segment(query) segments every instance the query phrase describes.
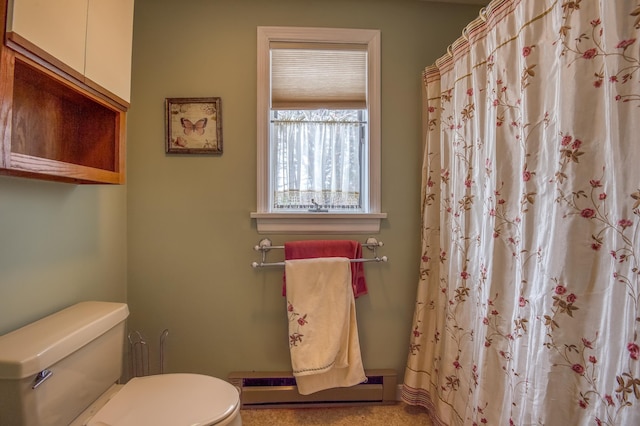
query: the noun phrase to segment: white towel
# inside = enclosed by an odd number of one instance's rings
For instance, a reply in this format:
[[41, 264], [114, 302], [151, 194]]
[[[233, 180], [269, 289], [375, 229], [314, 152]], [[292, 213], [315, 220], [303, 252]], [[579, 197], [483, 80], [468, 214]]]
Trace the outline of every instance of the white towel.
[[299, 393], [305, 395], [326, 389], [337, 387], [349, 387], [366, 381], [360, 350], [355, 310], [355, 302], [351, 282], [350, 259], [339, 257], [285, 260], [286, 278], [287, 312], [289, 320], [289, 338], [292, 367]]

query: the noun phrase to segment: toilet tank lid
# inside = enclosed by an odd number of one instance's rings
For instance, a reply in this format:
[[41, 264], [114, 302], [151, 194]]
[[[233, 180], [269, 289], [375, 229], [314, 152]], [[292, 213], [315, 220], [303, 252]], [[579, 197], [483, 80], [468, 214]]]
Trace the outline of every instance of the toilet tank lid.
[[0, 337], [0, 379], [21, 379], [35, 374], [50, 367], [57, 362], [103, 334], [126, 319], [129, 313], [128, 306], [124, 303], [89, 301], [79, 303], [57, 312]]

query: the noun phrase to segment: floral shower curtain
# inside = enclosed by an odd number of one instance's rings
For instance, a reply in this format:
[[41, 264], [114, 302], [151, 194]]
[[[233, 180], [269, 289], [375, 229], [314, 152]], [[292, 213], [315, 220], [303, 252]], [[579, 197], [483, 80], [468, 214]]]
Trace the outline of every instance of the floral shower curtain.
[[403, 391], [404, 402], [429, 407], [435, 424], [460, 425], [601, 425], [640, 425], [640, 127], [640, 2], [636, 0], [494, 0], [436, 63], [424, 71], [425, 140], [422, 199], [422, 260]]

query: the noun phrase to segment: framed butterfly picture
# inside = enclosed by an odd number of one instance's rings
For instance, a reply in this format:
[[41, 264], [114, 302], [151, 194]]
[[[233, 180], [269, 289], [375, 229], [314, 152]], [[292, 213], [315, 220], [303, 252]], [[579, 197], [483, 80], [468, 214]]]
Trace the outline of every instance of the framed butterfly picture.
[[204, 98], [166, 98], [166, 131], [167, 135], [166, 146], [166, 153], [187, 154], [208, 154], [221, 155], [223, 151], [221, 101], [220, 97], [208, 97]]

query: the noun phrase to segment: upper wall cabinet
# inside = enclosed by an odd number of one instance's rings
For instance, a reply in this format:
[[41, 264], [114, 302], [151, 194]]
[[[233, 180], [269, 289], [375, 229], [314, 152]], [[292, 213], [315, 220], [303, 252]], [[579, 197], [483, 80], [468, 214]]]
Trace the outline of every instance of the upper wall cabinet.
[[54, 1], [32, 0], [10, 0], [7, 13], [7, 40], [49, 62], [69, 74], [120, 102], [128, 103], [130, 99], [130, 80], [134, 0], [60, 0]]
[[85, 75], [88, 79], [109, 90], [126, 101], [130, 101], [130, 91], [134, 0], [89, 0], [87, 26], [87, 43], [86, 52]]
[[84, 74], [85, 47], [86, 43], [87, 0], [72, 0], [52, 1], [30, 0], [15, 0], [9, 1], [6, 30], [8, 39], [29, 50], [34, 50], [39, 54], [45, 53], [67, 65], [80, 74]]
[[134, 0], [0, 0], [0, 22], [7, 22], [2, 28], [4, 43], [0, 47], [0, 174], [77, 183], [105, 183], [120, 184], [125, 182], [125, 164], [126, 114], [129, 107]]

